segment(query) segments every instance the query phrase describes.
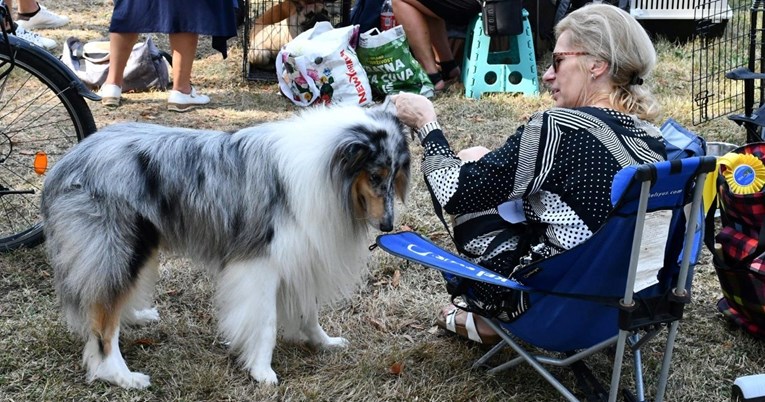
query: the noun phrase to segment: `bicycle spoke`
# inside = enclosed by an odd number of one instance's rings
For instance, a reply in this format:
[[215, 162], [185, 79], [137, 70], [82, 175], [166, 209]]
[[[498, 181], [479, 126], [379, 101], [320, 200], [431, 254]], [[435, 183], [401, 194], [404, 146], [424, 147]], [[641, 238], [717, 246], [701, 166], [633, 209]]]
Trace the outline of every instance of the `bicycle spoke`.
[[57, 67], [52, 65], [50, 61], [41, 59], [32, 52], [16, 49], [16, 64], [11, 64], [7, 53], [0, 48], [0, 251], [37, 244], [41, 239], [41, 226], [40, 205], [46, 171], [50, 168], [87, 133], [93, 132], [95, 128], [90, 112], [81, 97], [71, 90], [72, 84], [56, 72]]

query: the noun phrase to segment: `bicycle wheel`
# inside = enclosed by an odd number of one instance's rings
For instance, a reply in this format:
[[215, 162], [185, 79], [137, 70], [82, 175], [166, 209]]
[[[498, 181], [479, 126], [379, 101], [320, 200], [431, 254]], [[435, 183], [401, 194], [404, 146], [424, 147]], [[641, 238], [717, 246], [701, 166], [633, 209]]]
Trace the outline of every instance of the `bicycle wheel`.
[[40, 244], [43, 240], [40, 205], [44, 175], [66, 152], [86, 136], [94, 132], [96, 128], [90, 109], [72, 84], [72, 80], [61, 74], [51, 62], [20, 47], [10, 47], [14, 53], [15, 65], [11, 64], [7, 45], [0, 41], [0, 112], [0, 252], [6, 251], [25, 246], [30, 247]]

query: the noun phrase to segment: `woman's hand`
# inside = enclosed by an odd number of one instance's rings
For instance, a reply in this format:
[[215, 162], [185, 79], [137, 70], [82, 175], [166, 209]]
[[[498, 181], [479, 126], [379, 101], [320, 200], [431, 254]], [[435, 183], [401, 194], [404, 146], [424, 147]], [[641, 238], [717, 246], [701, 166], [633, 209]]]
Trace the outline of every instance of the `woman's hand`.
[[397, 115], [401, 122], [414, 129], [418, 129], [430, 122], [436, 121], [436, 116], [434, 108], [431, 102], [425, 96], [402, 92], [400, 94], [392, 96], [391, 99], [395, 106], [397, 111]]
[[490, 152], [488, 148], [481, 146], [475, 146], [468, 148], [464, 149], [457, 153], [457, 157], [464, 161], [476, 161], [482, 158], [482, 157]]

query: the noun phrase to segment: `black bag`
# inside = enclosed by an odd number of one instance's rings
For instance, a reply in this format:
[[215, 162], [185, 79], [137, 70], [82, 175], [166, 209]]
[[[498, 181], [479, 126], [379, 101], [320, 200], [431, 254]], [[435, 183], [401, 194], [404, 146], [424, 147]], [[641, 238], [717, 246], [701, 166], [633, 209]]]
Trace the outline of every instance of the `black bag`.
[[523, 33], [522, 6], [522, 0], [482, 0], [482, 20], [484, 33], [489, 36], [514, 36]]

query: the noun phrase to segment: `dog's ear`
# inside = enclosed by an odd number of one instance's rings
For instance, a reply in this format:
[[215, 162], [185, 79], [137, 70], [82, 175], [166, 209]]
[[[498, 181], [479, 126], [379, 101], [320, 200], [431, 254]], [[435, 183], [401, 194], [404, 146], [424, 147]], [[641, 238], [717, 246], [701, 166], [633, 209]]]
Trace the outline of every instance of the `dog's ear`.
[[394, 181], [394, 185], [396, 194], [401, 201], [404, 202], [406, 201], [406, 196], [408, 187], [409, 179], [409, 169], [407, 164], [406, 169], [400, 169], [396, 174]]
[[336, 169], [340, 169], [345, 173], [351, 173], [360, 171], [364, 166], [369, 157], [371, 151], [368, 144], [358, 141], [351, 141], [339, 147], [332, 159], [332, 164]]

